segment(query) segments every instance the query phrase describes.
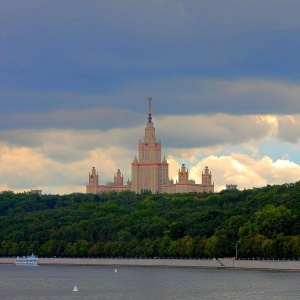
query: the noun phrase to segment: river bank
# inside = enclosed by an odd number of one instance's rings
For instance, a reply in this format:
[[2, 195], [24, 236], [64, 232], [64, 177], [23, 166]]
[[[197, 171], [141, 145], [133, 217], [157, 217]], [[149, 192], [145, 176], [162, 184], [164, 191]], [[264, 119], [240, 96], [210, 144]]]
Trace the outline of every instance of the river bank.
[[[242, 269], [265, 270], [292, 271], [300, 271], [300, 260], [293, 260], [244, 260], [240, 259], [236, 260], [231, 258], [207, 259], [148, 259], [126, 258], [39, 258], [38, 263], [40, 265], [90, 265], [99, 266], [138, 266], [161, 267], [181, 267], [204, 268], [221, 268]], [[15, 258], [11, 257], [2, 257], [0, 260], [0, 264], [14, 264]]]

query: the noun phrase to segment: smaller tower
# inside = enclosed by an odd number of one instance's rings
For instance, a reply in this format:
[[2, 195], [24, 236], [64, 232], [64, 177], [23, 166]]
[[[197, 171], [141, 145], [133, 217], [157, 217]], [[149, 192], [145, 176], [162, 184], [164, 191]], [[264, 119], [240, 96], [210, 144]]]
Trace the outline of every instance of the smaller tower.
[[114, 186], [123, 186], [123, 173], [122, 175], [119, 168], [117, 171], [117, 173], [114, 177]]
[[189, 173], [187, 169], [186, 168], [185, 164], [182, 164], [181, 169], [180, 171], [179, 169], [178, 176], [178, 183], [187, 183], [189, 179]]
[[204, 170], [204, 172], [202, 172], [202, 184], [205, 185], [212, 185], [211, 178], [211, 173], [208, 168], [207, 165]]
[[98, 172], [97, 173], [95, 167], [92, 167], [92, 171], [93, 172], [89, 173], [89, 186], [97, 186], [99, 185], [98, 181], [99, 177]]

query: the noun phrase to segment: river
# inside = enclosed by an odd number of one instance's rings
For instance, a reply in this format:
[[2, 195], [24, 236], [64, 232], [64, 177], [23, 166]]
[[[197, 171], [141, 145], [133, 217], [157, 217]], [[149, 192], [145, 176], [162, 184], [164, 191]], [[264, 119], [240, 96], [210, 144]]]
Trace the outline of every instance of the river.
[[[37, 299], [42, 300], [97, 299], [134, 299], [142, 300], [153, 299], [175, 300], [194, 299], [219, 299], [226, 300], [241, 299], [246, 300], [265, 299], [280, 300], [299, 299], [300, 291], [300, 272], [294, 272], [257, 271], [224, 269], [177, 268], [159, 267], [130, 267], [126, 266], [118, 267], [115, 273], [115, 267], [105, 266], [69, 266], [43, 265], [35, 267], [30, 267], [7, 265], [0, 265], [0, 299], [9, 300], [29, 300]], [[72, 292], [75, 284], [79, 292]]]

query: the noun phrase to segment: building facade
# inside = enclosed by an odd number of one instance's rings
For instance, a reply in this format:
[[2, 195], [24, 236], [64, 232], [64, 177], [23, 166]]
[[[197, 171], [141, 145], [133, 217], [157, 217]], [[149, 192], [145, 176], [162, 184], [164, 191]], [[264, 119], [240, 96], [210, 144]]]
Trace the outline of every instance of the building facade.
[[168, 173], [169, 165], [165, 157], [162, 158], [161, 152], [162, 148], [160, 140], [156, 138], [154, 125], [152, 121], [152, 109], [151, 104], [152, 98], [148, 96], [148, 120], [146, 124], [144, 138], [139, 140], [139, 150], [138, 159], [136, 156], [131, 164], [132, 174], [132, 181], [128, 181], [124, 186], [123, 177], [119, 169], [114, 177], [114, 182], [107, 182], [106, 185], [99, 185], [99, 175], [94, 166], [89, 174], [89, 181], [86, 187], [86, 193], [98, 193], [110, 191], [115, 191], [130, 190], [136, 193], [140, 193], [144, 191], [150, 191], [153, 193], [187, 193], [194, 192], [198, 193], [203, 192], [214, 193], [214, 185], [212, 182], [212, 177], [208, 167], [205, 167], [204, 172], [202, 172], [202, 184], [196, 184], [194, 180], [189, 179], [189, 174], [184, 164], [182, 166], [178, 173], [178, 181], [169, 180]]
[[202, 183], [200, 184], [196, 184], [194, 180], [190, 179], [189, 180], [189, 175], [188, 168], [187, 170], [185, 164], [182, 164], [181, 169], [179, 169], [178, 174], [178, 182], [177, 180], [175, 184], [171, 179], [165, 189], [166, 193], [200, 193], [206, 193], [204, 192], [210, 193], [214, 192], [214, 185], [211, 180], [212, 178], [211, 173], [206, 165], [203, 173], [202, 171]]
[[99, 175], [95, 167], [91, 167], [93, 168], [89, 174], [89, 181], [87, 185], [86, 186], [86, 192], [89, 193], [97, 194], [103, 192], [115, 191], [130, 190], [131, 185], [130, 181], [127, 181], [127, 185], [123, 185], [123, 173], [122, 175], [120, 169], [118, 169], [116, 174], [114, 176], [114, 182], [107, 182], [106, 185], [99, 185]]
[[237, 190], [237, 185], [235, 184], [226, 184], [226, 190], [233, 190], [233, 189]]
[[139, 193], [144, 190], [149, 190], [153, 192], [163, 193], [165, 192], [165, 188], [168, 183], [168, 164], [166, 158], [161, 159], [161, 141], [156, 139], [155, 133], [155, 129], [154, 125], [152, 121], [152, 113], [151, 102], [152, 98], [149, 97], [148, 120], [145, 129], [145, 134], [144, 138], [139, 140], [139, 154], [138, 159], [135, 157], [131, 165], [132, 167], [132, 185], [131, 189], [136, 193]]

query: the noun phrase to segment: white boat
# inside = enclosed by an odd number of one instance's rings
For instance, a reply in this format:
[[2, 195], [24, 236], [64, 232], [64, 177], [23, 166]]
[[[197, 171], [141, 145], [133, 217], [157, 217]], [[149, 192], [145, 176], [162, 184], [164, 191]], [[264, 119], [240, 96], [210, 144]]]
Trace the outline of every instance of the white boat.
[[17, 257], [14, 264], [16, 265], [29, 266], [37, 266], [38, 264], [38, 256], [31, 254], [33, 255], [27, 256]]
[[76, 285], [75, 285], [73, 289], [73, 292], [78, 292], [78, 289]]

